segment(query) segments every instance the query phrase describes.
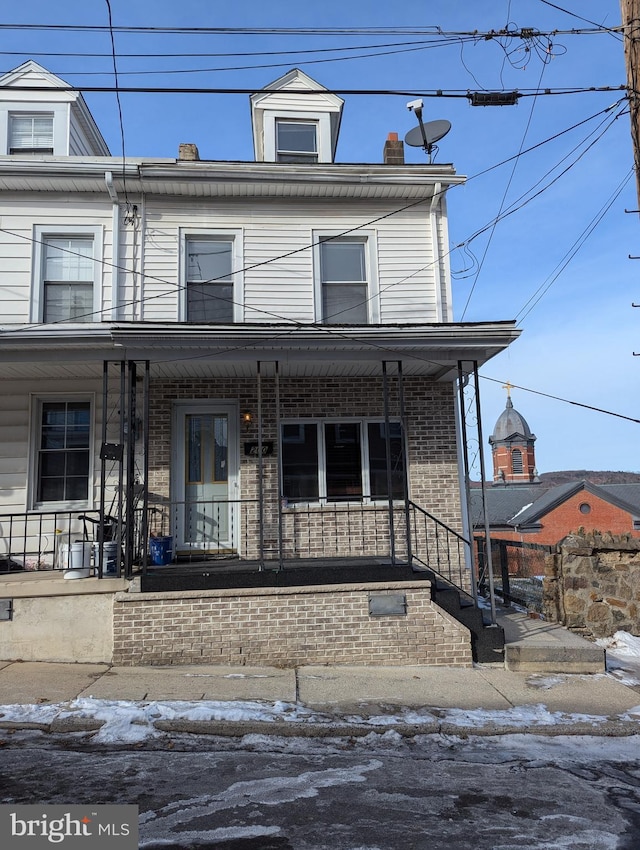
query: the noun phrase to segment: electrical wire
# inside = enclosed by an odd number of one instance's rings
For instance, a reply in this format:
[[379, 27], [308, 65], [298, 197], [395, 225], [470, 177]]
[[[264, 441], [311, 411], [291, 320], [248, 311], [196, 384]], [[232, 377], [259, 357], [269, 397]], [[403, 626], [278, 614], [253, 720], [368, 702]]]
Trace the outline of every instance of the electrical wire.
[[126, 179], [126, 161], [125, 134], [122, 109], [119, 90], [118, 74], [116, 52], [110, 0], [105, 0], [107, 8], [108, 15], [113, 67], [113, 73], [115, 84], [115, 89], [118, 112], [119, 124], [122, 153], [122, 169], [123, 191], [128, 214], [130, 214], [131, 206], [128, 197]]
[[[535, 97], [531, 103], [531, 107], [519, 148], [518, 152], [513, 161], [512, 168], [499, 205], [498, 214], [491, 229], [471, 287], [463, 310], [461, 316], [461, 320], [464, 320], [466, 312], [476, 287], [494, 235], [501, 214], [519, 162], [530, 127], [537, 100]], [[543, 63], [538, 83], [538, 87], [540, 87], [547, 63]]]

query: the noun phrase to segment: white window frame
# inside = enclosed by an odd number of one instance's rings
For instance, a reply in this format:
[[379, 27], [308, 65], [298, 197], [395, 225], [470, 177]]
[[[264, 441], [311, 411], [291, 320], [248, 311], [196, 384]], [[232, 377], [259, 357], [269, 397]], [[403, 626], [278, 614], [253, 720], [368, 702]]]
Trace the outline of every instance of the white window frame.
[[[92, 509], [93, 505], [95, 466], [95, 394], [91, 393], [39, 393], [30, 395], [30, 440], [29, 463], [28, 502], [31, 510], [43, 512], [56, 511], [71, 511]], [[84, 402], [89, 404], [89, 460], [87, 498], [83, 500], [42, 502], [37, 500], [38, 490], [38, 471], [41, 439], [42, 407], [45, 402]]]
[[103, 267], [102, 263], [103, 255], [103, 229], [99, 226], [85, 226], [63, 227], [56, 225], [35, 225], [33, 235], [34, 240], [33, 257], [31, 307], [30, 322], [39, 323], [44, 322], [44, 246], [46, 238], [93, 238], [93, 294], [91, 315], [79, 319], [78, 323], [102, 321], [102, 304], [103, 290], [102, 283]]
[[341, 237], [346, 240], [362, 242], [365, 246], [364, 253], [366, 274], [367, 296], [367, 324], [380, 324], [380, 302], [378, 268], [377, 234], [372, 230], [358, 230], [351, 233], [347, 233], [342, 237], [343, 231], [337, 230], [313, 231], [314, 299], [315, 323], [325, 324], [323, 313], [323, 296], [321, 272], [321, 242], [331, 237]]
[[[313, 120], [291, 119], [278, 116], [275, 120], [275, 131], [276, 161], [280, 162], [287, 161], [280, 159], [280, 155], [300, 157], [300, 162], [288, 163], [303, 165], [307, 163], [312, 164], [319, 162], [319, 126], [317, 121]], [[280, 124], [288, 124], [313, 127], [315, 139], [315, 150], [308, 150], [294, 151], [281, 148], [279, 144], [279, 137], [278, 129]]]
[[[294, 123], [314, 123], [316, 127], [317, 163], [331, 163], [333, 159], [332, 155], [331, 122], [330, 113], [324, 112], [273, 110], [264, 110], [263, 121], [264, 143], [264, 162], [276, 162], [278, 154], [276, 124], [279, 121]], [[304, 163], [289, 163], [289, 165], [304, 165]]]
[[[31, 116], [40, 115], [53, 116], [53, 156], [67, 156], [69, 152], [69, 138], [70, 104], [63, 102], [57, 103], [53, 102], [49, 103], [22, 101], [7, 101], [0, 106], [0, 153], [8, 155], [10, 147], [10, 116]], [[11, 156], [20, 157], [21, 153], [16, 153]], [[33, 154], [24, 154], [24, 156], [33, 156]]]
[[[288, 418], [280, 420], [280, 431], [278, 435], [280, 475], [283, 482], [282, 460], [283, 456], [282, 425], [296, 425], [300, 427], [306, 425], [315, 425], [317, 432], [318, 466], [318, 500], [300, 501], [296, 500], [294, 504], [324, 505], [329, 504], [355, 504], [362, 505], [388, 503], [388, 496], [372, 498], [369, 459], [369, 424], [384, 424], [384, 418], [380, 417], [349, 418], [345, 417], [332, 417], [328, 418], [309, 417], [305, 418]], [[361, 499], [329, 501], [327, 494], [326, 477], [326, 452], [325, 425], [341, 425], [344, 424], [359, 424], [360, 432], [362, 490], [363, 495]], [[402, 437], [403, 445], [403, 454], [407, 478], [409, 474], [408, 461], [408, 449], [406, 435], [403, 431]], [[389, 422], [397, 424], [400, 419], [392, 417]]]
[[188, 321], [187, 302], [187, 244], [189, 239], [210, 239], [214, 241], [231, 241], [233, 246], [231, 275], [233, 287], [233, 324], [244, 322], [244, 285], [243, 230], [239, 228], [181, 228], [179, 238], [179, 273], [180, 289], [178, 301], [178, 320], [182, 322]]

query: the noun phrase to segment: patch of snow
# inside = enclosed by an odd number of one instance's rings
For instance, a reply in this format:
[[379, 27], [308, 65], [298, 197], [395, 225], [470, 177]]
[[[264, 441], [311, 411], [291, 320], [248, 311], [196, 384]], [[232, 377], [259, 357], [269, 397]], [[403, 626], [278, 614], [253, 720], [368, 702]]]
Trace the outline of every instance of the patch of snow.
[[609, 673], [624, 684], [630, 687], [640, 686], [640, 638], [625, 631], [617, 631], [612, 637], [597, 639], [595, 643], [606, 650], [606, 657], [607, 669]]

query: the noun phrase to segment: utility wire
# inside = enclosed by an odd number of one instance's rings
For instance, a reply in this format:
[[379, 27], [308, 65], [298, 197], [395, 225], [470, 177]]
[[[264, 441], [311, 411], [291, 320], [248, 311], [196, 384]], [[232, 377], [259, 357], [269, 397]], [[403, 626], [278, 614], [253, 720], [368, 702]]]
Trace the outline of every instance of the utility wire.
[[122, 110], [119, 89], [117, 64], [115, 43], [110, 0], [105, 0], [108, 12], [109, 28], [112, 53], [113, 73], [115, 84], [115, 89], [118, 112], [122, 154], [122, 175], [124, 196], [128, 215], [131, 208], [128, 197], [126, 179], [126, 160], [125, 135]]
[[[518, 152], [514, 158], [512, 168], [499, 205], [498, 214], [491, 229], [471, 287], [463, 310], [461, 316], [461, 320], [464, 320], [466, 312], [474, 292], [491, 244], [499, 220], [520, 159], [532, 120], [537, 98], [534, 98], [531, 103], [531, 107]], [[539, 89], [546, 65], [546, 64], [543, 63], [538, 84]]]

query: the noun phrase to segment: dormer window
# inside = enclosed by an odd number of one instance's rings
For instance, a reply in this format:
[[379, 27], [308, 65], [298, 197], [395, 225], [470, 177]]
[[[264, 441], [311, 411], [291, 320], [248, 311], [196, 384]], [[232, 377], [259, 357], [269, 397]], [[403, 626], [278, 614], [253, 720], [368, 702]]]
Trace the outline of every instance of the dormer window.
[[54, 139], [53, 135], [54, 117], [52, 113], [21, 113], [9, 115], [8, 150], [9, 154], [54, 154]]
[[276, 158], [277, 162], [298, 163], [318, 162], [318, 127], [316, 122], [310, 121], [295, 121], [276, 119], [275, 123], [276, 135]]

